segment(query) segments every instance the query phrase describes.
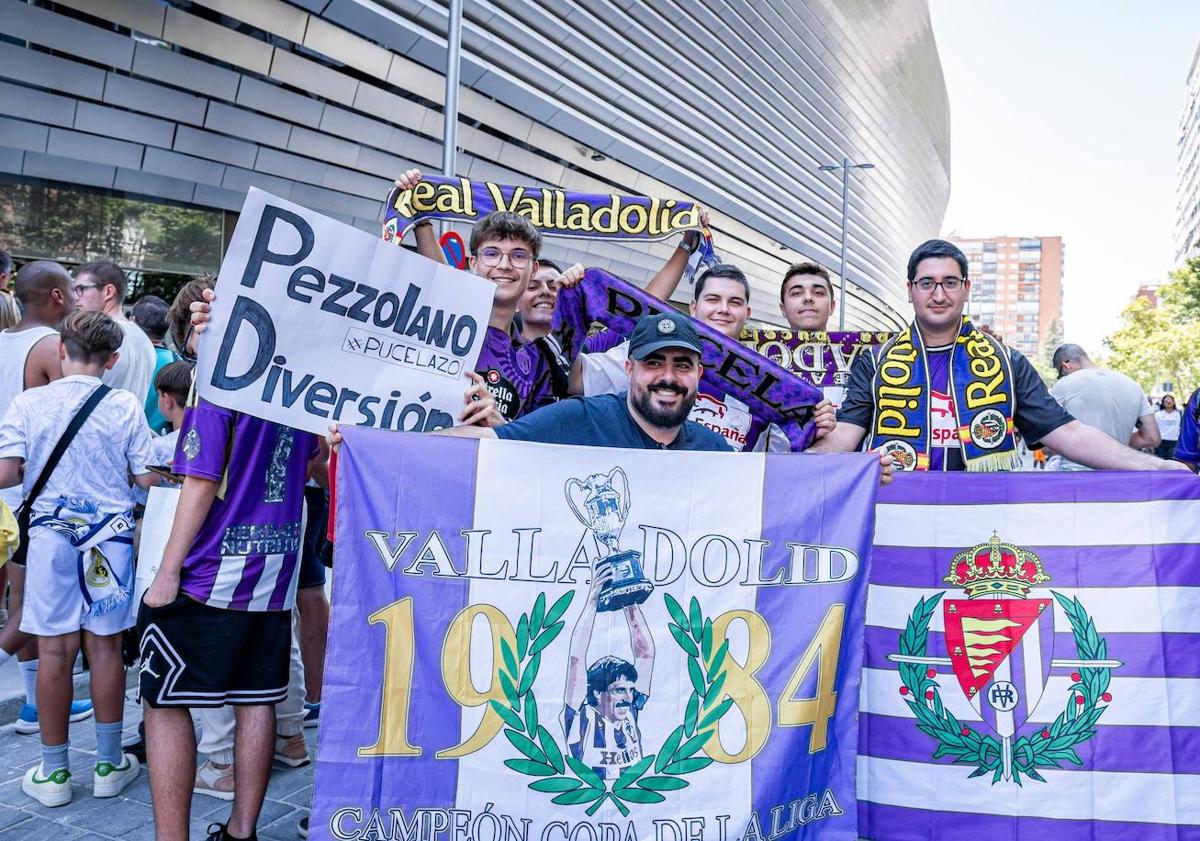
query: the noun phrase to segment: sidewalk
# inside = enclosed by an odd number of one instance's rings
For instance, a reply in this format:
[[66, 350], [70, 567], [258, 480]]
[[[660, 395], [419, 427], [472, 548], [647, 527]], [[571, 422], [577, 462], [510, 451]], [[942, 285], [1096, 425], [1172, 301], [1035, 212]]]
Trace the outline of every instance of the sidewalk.
[[[49, 810], [21, 792], [21, 779], [26, 770], [40, 759], [40, 744], [36, 735], [16, 735], [11, 724], [0, 727], [0, 841], [99, 841], [154, 841], [154, 829], [148, 776], [145, 770], [119, 797], [99, 800], [91, 796], [91, 770], [95, 760], [95, 738], [93, 721], [89, 719], [71, 726], [71, 757], [74, 797], [69, 805]], [[257, 830], [259, 838], [277, 841], [294, 841], [299, 819], [308, 813], [312, 792], [312, 763], [301, 768], [290, 769], [279, 766], [273, 771]], [[205, 839], [208, 823], [227, 819], [231, 803], [204, 796], [193, 797], [190, 838]], [[126, 741], [134, 739], [141, 709], [132, 702], [132, 690], [127, 694], [125, 711]], [[7, 664], [0, 668], [0, 698], [19, 690], [20, 677], [9, 675]], [[311, 753], [315, 758], [316, 729], [305, 730]]]

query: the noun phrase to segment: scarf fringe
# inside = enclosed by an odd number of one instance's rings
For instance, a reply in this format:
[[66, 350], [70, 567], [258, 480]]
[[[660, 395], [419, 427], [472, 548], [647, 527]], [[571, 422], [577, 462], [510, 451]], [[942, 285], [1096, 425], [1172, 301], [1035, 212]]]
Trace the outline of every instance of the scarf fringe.
[[87, 612], [95, 618], [123, 608], [128, 604], [131, 598], [131, 594], [128, 588], [118, 585], [117, 592], [98, 600], [92, 602]]
[[966, 471], [971, 472], [994, 472], [1015, 470], [1021, 463], [1021, 458], [1017, 452], [1002, 452], [988, 454], [966, 461]]

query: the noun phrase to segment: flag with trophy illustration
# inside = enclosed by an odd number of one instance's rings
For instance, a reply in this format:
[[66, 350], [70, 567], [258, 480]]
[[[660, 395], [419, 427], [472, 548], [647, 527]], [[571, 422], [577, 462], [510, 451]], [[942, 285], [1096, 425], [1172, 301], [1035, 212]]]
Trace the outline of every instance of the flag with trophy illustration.
[[326, 671], [312, 823], [313, 838], [473, 841], [752, 841], [858, 838], [854, 786], [858, 694], [866, 588], [879, 466], [871, 455], [811, 456], [624, 450], [408, 435], [348, 428], [339, 455], [334, 604]]
[[888, 841], [973, 838], [1161, 841], [1200, 837], [1200, 483], [1188, 473], [1020, 473], [972, 476], [969, 483], [957, 474], [902, 475], [880, 495], [868, 607], [861, 704], [858, 791], [861, 835]]

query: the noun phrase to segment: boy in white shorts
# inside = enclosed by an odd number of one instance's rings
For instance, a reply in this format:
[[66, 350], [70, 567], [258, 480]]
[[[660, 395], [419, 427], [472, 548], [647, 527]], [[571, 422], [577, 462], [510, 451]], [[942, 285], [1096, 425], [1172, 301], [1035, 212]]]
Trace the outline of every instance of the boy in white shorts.
[[[141, 401], [128, 391], [112, 390], [104, 394], [71, 441], [31, 508], [24, 609], [20, 629], [39, 638], [40, 664], [37, 688], [38, 714], [41, 725], [42, 762], [25, 773], [22, 789], [45, 806], [63, 806], [72, 799], [68, 760], [68, 716], [72, 693], [72, 668], [81, 643], [89, 658], [97, 737], [97, 759], [92, 779], [96, 797], [114, 797], [139, 774], [137, 759], [121, 751], [124, 680], [120, 643], [122, 631], [134, 625], [132, 542], [133, 498], [129, 475], [143, 488], [158, 482], [146, 467], [152, 460], [151, 437]], [[73, 417], [101, 385], [100, 375], [114, 366], [123, 337], [123, 330], [104, 313], [76, 311], [63, 320], [59, 349], [64, 378], [17, 395], [0, 424], [0, 488], [22, 483], [27, 497]]]

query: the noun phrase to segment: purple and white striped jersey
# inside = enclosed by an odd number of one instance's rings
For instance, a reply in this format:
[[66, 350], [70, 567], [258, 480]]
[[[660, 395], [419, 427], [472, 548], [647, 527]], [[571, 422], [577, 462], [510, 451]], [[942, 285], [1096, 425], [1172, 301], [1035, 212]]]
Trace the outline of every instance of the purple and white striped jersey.
[[174, 459], [175, 472], [219, 482], [218, 494], [183, 564], [180, 581], [181, 591], [196, 600], [216, 608], [251, 611], [289, 610], [294, 604], [298, 552], [303, 542], [302, 509], [308, 462], [319, 450], [315, 435], [235, 412], [198, 399], [196, 405], [186, 409]]

